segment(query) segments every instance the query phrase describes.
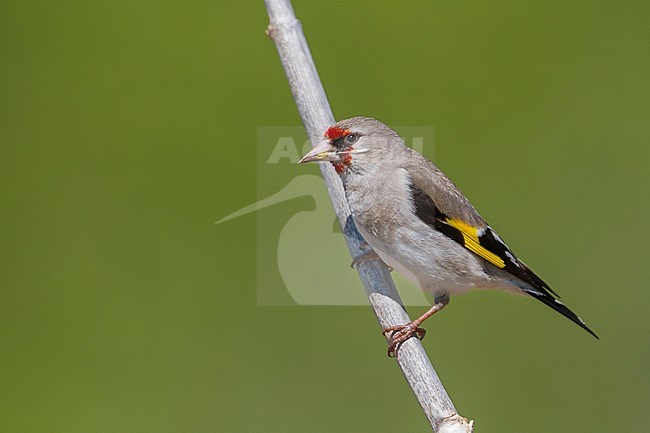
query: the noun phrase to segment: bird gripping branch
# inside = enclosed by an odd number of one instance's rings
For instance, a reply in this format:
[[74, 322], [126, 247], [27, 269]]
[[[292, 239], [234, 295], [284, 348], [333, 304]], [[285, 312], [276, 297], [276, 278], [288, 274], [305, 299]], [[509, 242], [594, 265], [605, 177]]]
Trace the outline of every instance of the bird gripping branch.
[[346, 196], [357, 228], [372, 249], [368, 254], [376, 254], [388, 265], [418, 284], [422, 290], [435, 296], [434, 305], [423, 315], [410, 323], [383, 329], [390, 336], [388, 354], [393, 357], [402, 343], [413, 336], [423, 339], [425, 332], [420, 326], [424, 320], [445, 307], [449, 302], [451, 295], [474, 289], [504, 289], [513, 293], [529, 295], [555, 310], [598, 338], [583, 320], [557, 299], [558, 295], [526, 265], [520, 260], [474, 208], [469, 201], [438, 167], [416, 151], [407, 147], [397, 133], [376, 119], [365, 117], [355, 117], [338, 122], [326, 130], [323, 140], [301, 159], [299, 163], [314, 162], [330, 162], [342, 178]]

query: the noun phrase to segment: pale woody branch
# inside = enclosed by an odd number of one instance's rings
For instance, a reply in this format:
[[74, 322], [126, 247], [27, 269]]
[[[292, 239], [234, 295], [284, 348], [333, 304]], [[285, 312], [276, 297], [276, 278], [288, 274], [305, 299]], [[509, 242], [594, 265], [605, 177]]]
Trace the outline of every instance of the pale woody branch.
[[[275, 43], [299, 112], [311, 142], [315, 144], [320, 141], [325, 130], [335, 122], [299, 21], [296, 19], [290, 0], [265, 0], [270, 21], [267, 33]], [[397, 361], [434, 431], [442, 433], [472, 433], [472, 423], [459, 416], [430, 362], [418, 338], [411, 338], [402, 345], [397, 355]], [[389, 272], [384, 264], [377, 260], [368, 260], [357, 266], [358, 273], [382, 329], [410, 322]], [[352, 257], [356, 257], [364, 251], [360, 247], [363, 240], [355, 228], [345, 197], [341, 181], [330, 164], [320, 164], [321, 171]]]

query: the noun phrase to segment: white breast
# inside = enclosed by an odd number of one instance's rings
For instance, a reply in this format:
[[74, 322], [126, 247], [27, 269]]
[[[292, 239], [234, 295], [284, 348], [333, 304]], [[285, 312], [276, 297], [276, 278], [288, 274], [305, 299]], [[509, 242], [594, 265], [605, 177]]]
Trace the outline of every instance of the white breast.
[[389, 176], [381, 176], [391, 182], [368, 184], [368, 178], [350, 179], [346, 186], [346, 191], [354, 219], [358, 229], [368, 243], [373, 248], [386, 264], [413, 281], [419, 284], [422, 289], [433, 294], [456, 293], [479, 287], [491, 288], [494, 284], [486, 273], [483, 261], [457, 243], [420, 220], [415, 214], [410, 191], [410, 179], [406, 170], [398, 170]]

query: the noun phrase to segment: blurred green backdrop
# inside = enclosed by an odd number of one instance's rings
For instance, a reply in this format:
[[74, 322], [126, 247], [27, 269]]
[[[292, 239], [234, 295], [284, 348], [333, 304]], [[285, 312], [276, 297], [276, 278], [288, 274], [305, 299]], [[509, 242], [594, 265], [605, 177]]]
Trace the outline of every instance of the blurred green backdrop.
[[[0, 11], [0, 432], [37, 433], [428, 431], [427, 424], [393, 360], [385, 357], [385, 345], [371, 311], [365, 307], [258, 307], [256, 301], [256, 220], [272, 209], [214, 226], [217, 219], [256, 200], [255, 143], [257, 125], [299, 125], [299, 120], [272, 42], [263, 35], [267, 20], [262, 1], [36, 2], [3, 1]], [[480, 432], [646, 432], [642, 415], [650, 408], [648, 288], [650, 96], [650, 7], [647, 2], [537, 1], [309, 1], [294, 0], [337, 119], [364, 113], [394, 125], [431, 125], [436, 127], [436, 160], [515, 249], [602, 336], [599, 342], [533, 300], [492, 292], [455, 297], [449, 309], [428, 323], [429, 334], [424, 343], [459, 412], [475, 419]]]

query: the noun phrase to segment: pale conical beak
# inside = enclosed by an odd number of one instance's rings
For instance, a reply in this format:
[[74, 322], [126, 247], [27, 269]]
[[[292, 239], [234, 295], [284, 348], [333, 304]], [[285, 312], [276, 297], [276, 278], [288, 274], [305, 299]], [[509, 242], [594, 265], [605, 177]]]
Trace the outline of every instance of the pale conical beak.
[[312, 148], [312, 150], [302, 157], [302, 158], [299, 162], [299, 164], [310, 162], [319, 162], [323, 161], [336, 162], [340, 162], [341, 160], [340, 156], [337, 154], [337, 150], [331, 143], [329, 139], [325, 139]]

